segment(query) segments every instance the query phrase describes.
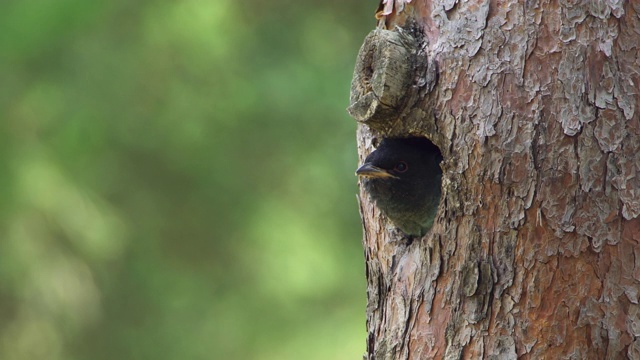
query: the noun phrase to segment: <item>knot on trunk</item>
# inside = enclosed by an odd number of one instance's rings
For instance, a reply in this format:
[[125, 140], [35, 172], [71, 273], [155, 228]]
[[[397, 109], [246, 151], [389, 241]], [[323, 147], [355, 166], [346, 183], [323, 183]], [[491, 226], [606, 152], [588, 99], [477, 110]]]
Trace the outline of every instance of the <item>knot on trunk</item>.
[[417, 36], [415, 31], [405, 30], [396, 26], [395, 30], [376, 29], [368, 34], [359, 52], [357, 59], [351, 86], [350, 105], [347, 110], [354, 119], [373, 128], [381, 128], [398, 118], [415, 102], [419, 89], [426, 87], [430, 91], [435, 84], [435, 74], [427, 75], [427, 59], [426, 54], [422, 53], [422, 36]]

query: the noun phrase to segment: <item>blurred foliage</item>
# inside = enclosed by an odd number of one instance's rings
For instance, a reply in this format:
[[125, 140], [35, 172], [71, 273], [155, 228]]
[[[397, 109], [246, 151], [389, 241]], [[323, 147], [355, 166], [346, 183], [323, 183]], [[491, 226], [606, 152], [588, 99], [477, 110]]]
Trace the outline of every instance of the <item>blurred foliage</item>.
[[0, 237], [0, 360], [113, 359], [356, 359], [365, 351], [365, 279], [360, 239], [361, 233], [355, 197], [355, 124], [346, 114], [350, 79], [357, 50], [366, 33], [373, 27], [374, 2], [313, 1], [149, 0], [132, 1], [4, 0], [0, 14]]

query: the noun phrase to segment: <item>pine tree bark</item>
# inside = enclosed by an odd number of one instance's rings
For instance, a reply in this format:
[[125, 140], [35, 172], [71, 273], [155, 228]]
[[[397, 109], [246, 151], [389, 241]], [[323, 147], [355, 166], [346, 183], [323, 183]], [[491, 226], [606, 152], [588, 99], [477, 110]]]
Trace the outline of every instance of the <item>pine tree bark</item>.
[[433, 230], [423, 238], [409, 241], [388, 222], [364, 192], [360, 193], [368, 287], [366, 359], [619, 359], [640, 359], [640, 5], [638, 1], [500, 1], [414, 0], [409, 4], [396, 0], [396, 7], [366, 39], [357, 61], [349, 111], [358, 122], [358, 147], [361, 162], [382, 137], [426, 136], [439, 146], [443, 154], [443, 194]]

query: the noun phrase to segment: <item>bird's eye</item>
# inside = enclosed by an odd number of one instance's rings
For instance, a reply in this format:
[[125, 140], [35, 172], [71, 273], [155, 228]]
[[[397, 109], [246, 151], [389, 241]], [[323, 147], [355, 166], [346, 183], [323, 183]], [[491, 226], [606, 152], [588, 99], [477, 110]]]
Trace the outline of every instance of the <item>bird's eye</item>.
[[400, 173], [403, 173], [407, 171], [408, 170], [408, 166], [406, 162], [402, 161], [401, 160], [394, 168], [394, 170]]

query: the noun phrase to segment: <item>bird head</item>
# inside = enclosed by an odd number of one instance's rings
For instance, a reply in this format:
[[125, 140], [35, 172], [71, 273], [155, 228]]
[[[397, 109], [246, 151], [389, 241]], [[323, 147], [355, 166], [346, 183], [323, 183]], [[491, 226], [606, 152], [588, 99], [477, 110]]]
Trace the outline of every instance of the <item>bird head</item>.
[[372, 152], [366, 159], [363, 165], [356, 170], [356, 175], [375, 181], [379, 180], [384, 181], [398, 181], [403, 182], [415, 180], [415, 182], [423, 181], [440, 173], [439, 164], [442, 159], [439, 149], [431, 142], [423, 138], [409, 138], [405, 139], [384, 139], [375, 151]]
[[440, 167], [442, 156], [437, 146], [424, 138], [407, 138], [405, 139], [384, 139], [374, 152], [368, 155], [364, 163], [356, 170], [356, 174], [362, 179], [362, 185], [379, 207], [395, 225], [408, 235], [424, 235], [432, 226], [440, 198], [441, 192], [442, 171]]

